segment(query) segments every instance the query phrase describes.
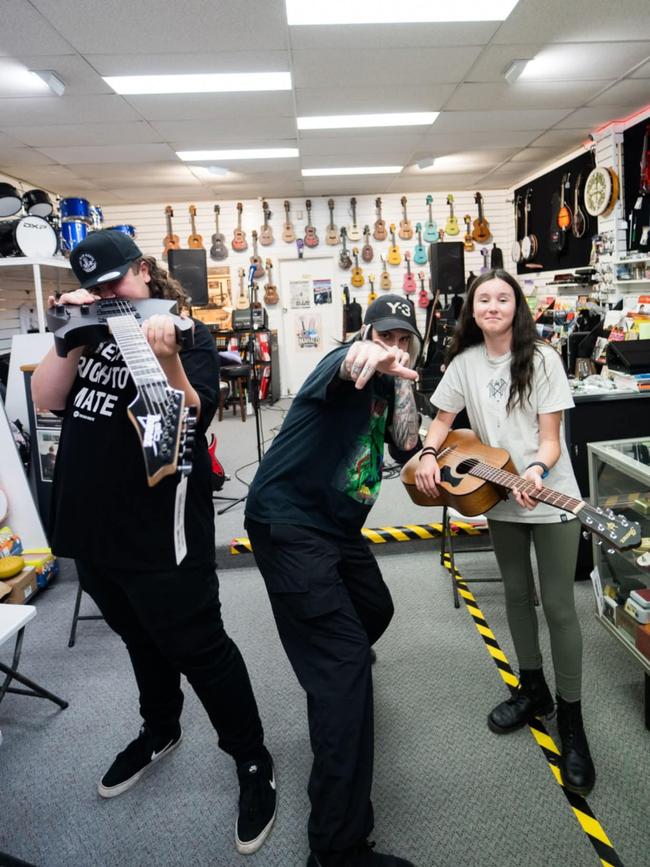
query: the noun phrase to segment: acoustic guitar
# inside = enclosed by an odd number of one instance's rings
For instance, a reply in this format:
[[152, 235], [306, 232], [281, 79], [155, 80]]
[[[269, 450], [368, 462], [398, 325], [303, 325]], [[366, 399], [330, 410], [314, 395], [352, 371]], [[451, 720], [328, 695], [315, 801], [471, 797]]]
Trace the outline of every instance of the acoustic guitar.
[[244, 252], [248, 247], [245, 232], [242, 230], [241, 225], [243, 206], [240, 201], [237, 205], [237, 210], [238, 214], [237, 219], [237, 225], [233, 233], [233, 238], [231, 244], [232, 248], [237, 252]]
[[357, 201], [355, 197], [351, 197], [350, 203], [352, 219], [352, 223], [348, 227], [347, 233], [349, 240], [355, 242], [360, 240], [361, 236], [360, 228], [357, 223], [356, 209]]
[[430, 299], [429, 294], [425, 286], [425, 276], [424, 272], [418, 272], [418, 278], [420, 282], [420, 288], [418, 296], [418, 306], [421, 308], [427, 308], [430, 303]]
[[245, 271], [242, 267], [238, 269], [239, 287], [239, 294], [235, 305], [237, 309], [242, 310], [249, 308], [249, 302], [248, 295], [245, 289], [244, 284]]
[[269, 306], [276, 305], [279, 301], [279, 297], [277, 288], [273, 283], [273, 266], [271, 258], [266, 258], [266, 268], [267, 282], [264, 291], [264, 303]]
[[363, 232], [365, 241], [361, 252], [361, 256], [364, 262], [368, 263], [372, 261], [374, 257], [374, 251], [372, 246], [370, 243], [370, 229], [369, 225], [365, 225]]
[[285, 219], [282, 234], [282, 238], [285, 243], [294, 243], [296, 239], [295, 232], [290, 217], [290, 202], [287, 200], [284, 201]]
[[315, 228], [311, 222], [311, 211], [312, 205], [311, 200], [307, 199], [306, 202], [306, 206], [308, 217], [307, 225], [305, 229], [304, 244], [310, 248], [316, 248], [319, 244], [319, 239]]
[[478, 243], [483, 244], [490, 240], [491, 234], [489, 223], [484, 215], [483, 208], [483, 199], [481, 193], [476, 192], [474, 199], [478, 207], [478, 218], [474, 220], [473, 225], [472, 238]]
[[390, 276], [387, 270], [387, 265], [385, 257], [380, 256], [382, 264], [382, 272], [380, 276], [380, 289], [386, 291], [392, 289], [392, 284]]
[[203, 244], [203, 237], [196, 232], [196, 227], [195, 222], [197, 210], [195, 205], [189, 205], [189, 211], [192, 231], [188, 238], [188, 247], [191, 249], [204, 249]]
[[581, 172], [577, 178], [574, 190], [574, 196], [573, 219], [571, 225], [571, 230], [574, 237], [579, 238], [583, 237], [588, 227], [588, 218], [582, 209], [580, 203], [580, 194], [582, 178]]
[[406, 196], [402, 196], [400, 200], [403, 212], [403, 217], [400, 221], [399, 236], [402, 240], [410, 240], [413, 236], [413, 230], [412, 225], [407, 215], [407, 200]]
[[369, 275], [368, 278], [370, 289], [368, 296], [367, 303], [370, 304], [378, 297], [375, 291], [375, 275]]
[[418, 242], [414, 248], [413, 261], [417, 264], [421, 265], [426, 264], [428, 260], [427, 251], [422, 242], [422, 227], [420, 221], [416, 225], [416, 233], [418, 238]]
[[428, 219], [425, 225], [423, 235], [425, 242], [430, 243], [438, 241], [438, 230], [436, 221], [433, 219], [432, 210], [433, 199], [432, 195], [427, 195], [426, 202], [428, 209]]
[[450, 214], [446, 222], [445, 231], [447, 235], [455, 236], [459, 234], [460, 232], [458, 221], [454, 213], [454, 196], [450, 193], [447, 197], [447, 204], [450, 209]]
[[355, 247], [352, 251], [354, 259], [354, 266], [352, 270], [350, 283], [356, 288], [359, 288], [364, 285], [365, 281], [362, 270], [359, 266], [358, 255], [359, 257], [359, 250]]
[[469, 252], [474, 251], [475, 247], [472, 235], [471, 225], [472, 221], [471, 215], [467, 214], [463, 217], [465, 225], [465, 232], [463, 240], [464, 251]]
[[347, 231], [345, 227], [342, 227], [340, 231], [342, 244], [342, 248], [339, 255], [339, 264], [340, 268], [347, 270], [351, 267], [352, 261], [348, 251], [346, 242], [347, 238]]
[[173, 211], [172, 206], [166, 206], [165, 210], [167, 229], [167, 233], [163, 240], [164, 249], [162, 254], [166, 259], [169, 249], [180, 249], [180, 241], [179, 236], [173, 233], [172, 225]]
[[403, 278], [403, 290], [406, 295], [414, 294], [417, 290], [417, 284], [414, 275], [411, 270], [411, 254], [406, 250], [404, 257], [406, 262], [407, 270]]
[[258, 279], [264, 275], [264, 270], [262, 264], [262, 260], [258, 252], [258, 245], [257, 247], [258, 237], [257, 233], [254, 229], [252, 232], [253, 250], [253, 254], [250, 258], [250, 263], [255, 269], [253, 273], [253, 278]]
[[387, 234], [386, 224], [382, 217], [382, 201], [379, 196], [375, 201], [377, 217], [374, 224], [373, 236], [375, 240], [380, 241], [386, 240]]
[[575, 515], [586, 530], [603, 538], [609, 546], [622, 550], [638, 547], [642, 538], [639, 524], [624, 517], [615, 515], [611, 510], [593, 506], [584, 501], [544, 487], [538, 490], [535, 485], [519, 476], [507, 450], [485, 446], [470, 429], [451, 430], [439, 451], [437, 461], [441, 471], [441, 481], [438, 487], [439, 496], [434, 498], [418, 490], [415, 484], [415, 474], [419, 464], [419, 453], [410, 459], [401, 470], [400, 477], [412, 501], [421, 506], [449, 506], [468, 517], [485, 513], [507, 496], [507, 492], [517, 490], [524, 492], [533, 499]]
[[395, 234], [395, 224], [390, 225], [391, 244], [388, 251], [387, 260], [389, 264], [396, 266], [401, 263], [401, 255], [399, 247], [396, 245]]
[[274, 242], [273, 231], [269, 221], [272, 215], [269, 209], [267, 201], [263, 201], [262, 205], [264, 218], [259, 237], [259, 241], [261, 245], [266, 246], [272, 245]]
[[225, 241], [225, 236], [220, 231], [219, 221], [220, 215], [220, 205], [214, 205], [215, 223], [215, 232], [212, 236], [211, 240], [210, 257], [216, 261], [220, 261], [226, 259], [228, 255], [228, 250]]
[[339, 233], [337, 227], [334, 222], [334, 201], [331, 197], [328, 201], [328, 205], [330, 216], [330, 220], [325, 233], [325, 241], [327, 245], [334, 246], [338, 246], [339, 242]]

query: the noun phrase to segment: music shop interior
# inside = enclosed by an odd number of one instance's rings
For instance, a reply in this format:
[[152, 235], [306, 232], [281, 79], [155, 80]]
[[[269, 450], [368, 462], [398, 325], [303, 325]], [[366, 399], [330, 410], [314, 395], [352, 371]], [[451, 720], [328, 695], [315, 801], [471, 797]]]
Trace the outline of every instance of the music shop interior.
[[[481, 2], [203, 1], [2, 0], [0, 36], [0, 864], [39, 867], [235, 867], [404, 867], [645, 867], [650, 861], [650, 21], [646, 0], [485, 0]], [[212, 562], [212, 511], [222, 626], [245, 662], [211, 706], [169, 624], [202, 605], [181, 561]], [[161, 748], [136, 641], [149, 642], [185, 696], [182, 717]], [[378, 566], [395, 610], [388, 626], [372, 632], [351, 589], [361, 574], [343, 552], [348, 543]], [[381, 416], [379, 450], [362, 452], [344, 488], [328, 459], [367, 427]], [[245, 751], [235, 709], [248, 676], [263, 728], [265, 759]], [[368, 704], [341, 733], [349, 671], [361, 671]], [[289, 587], [292, 564], [307, 598], [322, 571], [340, 596], [323, 611]], [[197, 555], [199, 515], [191, 485], [207, 493], [209, 541]], [[359, 645], [343, 651], [333, 622], [347, 610]], [[363, 785], [330, 761], [357, 761], [363, 740]], [[436, 495], [421, 491], [426, 467], [440, 473]], [[293, 656], [290, 620], [314, 672]], [[125, 394], [119, 431], [107, 426], [120, 390]], [[180, 294], [155, 294], [152, 269]], [[211, 678], [225, 685], [225, 663], [213, 657]], [[254, 556], [253, 528], [271, 540]], [[254, 794], [242, 768], [262, 780]], [[156, 663], [157, 697], [168, 702]], [[138, 639], [120, 627], [134, 617]], [[360, 526], [341, 528], [349, 511]]]

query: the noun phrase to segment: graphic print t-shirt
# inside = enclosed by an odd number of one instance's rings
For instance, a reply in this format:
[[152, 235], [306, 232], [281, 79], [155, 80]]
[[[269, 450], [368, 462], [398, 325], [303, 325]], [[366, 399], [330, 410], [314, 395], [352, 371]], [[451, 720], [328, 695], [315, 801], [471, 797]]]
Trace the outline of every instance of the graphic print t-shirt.
[[338, 535], [354, 535], [358, 533], [378, 495], [381, 482], [386, 430], [391, 421], [394, 401], [394, 379], [376, 374], [362, 391], [355, 389], [354, 383], [338, 379], [338, 371], [350, 346], [341, 346], [325, 356], [300, 389], [294, 400], [280, 432], [265, 456], [248, 493], [246, 516], [263, 523], [284, 523], [307, 526]]
[[[50, 532], [53, 550], [59, 556], [96, 560], [108, 566], [146, 570], [173, 568], [175, 564], [174, 541], [174, 509], [178, 476], [166, 476], [154, 488], [148, 486], [140, 440], [126, 410], [136, 394], [135, 386], [117, 345], [111, 341], [86, 351], [80, 359], [76, 378], [68, 398], [55, 470]], [[189, 477], [185, 513], [185, 529], [188, 553], [182, 565], [190, 566], [214, 561], [214, 525], [209, 458], [204, 432], [213, 417], [218, 397], [219, 361], [213, 338], [205, 325], [195, 321], [194, 347], [179, 354], [187, 377], [201, 398], [201, 408], [193, 456], [193, 468]]]
[[[539, 426], [538, 415], [568, 409], [574, 406], [567, 378], [558, 355], [549, 345], [541, 344], [534, 358], [534, 372], [530, 402], [523, 407], [519, 404], [508, 413], [506, 408], [510, 391], [511, 378], [510, 373], [511, 353], [497, 358], [489, 358], [482, 343], [464, 351], [453, 359], [431, 400], [435, 408], [456, 413], [466, 408], [472, 429], [484, 444], [508, 450], [519, 473], [537, 457], [539, 441]], [[520, 508], [511, 495], [506, 501], [500, 502], [489, 511], [489, 519], [542, 523], [549, 523], [575, 517], [540, 502], [533, 511]], [[581, 498], [566, 445], [562, 425], [560, 435], [561, 454], [557, 463], [552, 468], [543, 485], [573, 497]]]

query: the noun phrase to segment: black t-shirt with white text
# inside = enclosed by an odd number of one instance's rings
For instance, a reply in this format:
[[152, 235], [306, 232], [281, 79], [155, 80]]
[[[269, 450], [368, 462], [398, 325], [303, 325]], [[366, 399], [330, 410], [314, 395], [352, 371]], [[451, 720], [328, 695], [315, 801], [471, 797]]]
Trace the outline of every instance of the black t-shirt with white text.
[[[174, 510], [179, 475], [167, 476], [152, 488], [147, 483], [143, 453], [138, 435], [126, 411], [136, 394], [135, 386], [117, 345], [111, 341], [85, 351], [80, 359], [76, 377], [67, 400], [54, 476], [50, 529], [52, 548], [57, 555], [101, 562], [105, 566], [135, 570], [171, 569], [176, 565], [174, 542]], [[194, 347], [180, 353], [180, 359], [189, 381], [200, 397], [201, 407], [188, 483], [185, 516], [187, 555], [181, 565], [188, 567], [214, 562], [214, 522], [211, 482], [211, 463], [204, 434], [214, 415], [218, 400], [219, 378], [219, 359], [213, 338], [205, 325], [195, 320]]]

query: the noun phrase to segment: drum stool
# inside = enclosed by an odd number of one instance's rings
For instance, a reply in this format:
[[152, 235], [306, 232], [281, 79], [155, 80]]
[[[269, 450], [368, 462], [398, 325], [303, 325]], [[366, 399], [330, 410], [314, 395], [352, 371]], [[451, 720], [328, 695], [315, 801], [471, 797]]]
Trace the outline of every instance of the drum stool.
[[220, 389], [219, 402], [219, 421], [223, 420], [223, 411], [227, 400], [232, 400], [233, 414], [236, 415], [236, 400], [239, 405], [242, 422], [246, 422], [246, 390], [248, 386], [251, 370], [250, 364], [240, 364], [242, 365], [222, 366], [220, 372], [221, 379], [228, 383], [230, 390], [229, 398], [225, 398], [224, 391]]

